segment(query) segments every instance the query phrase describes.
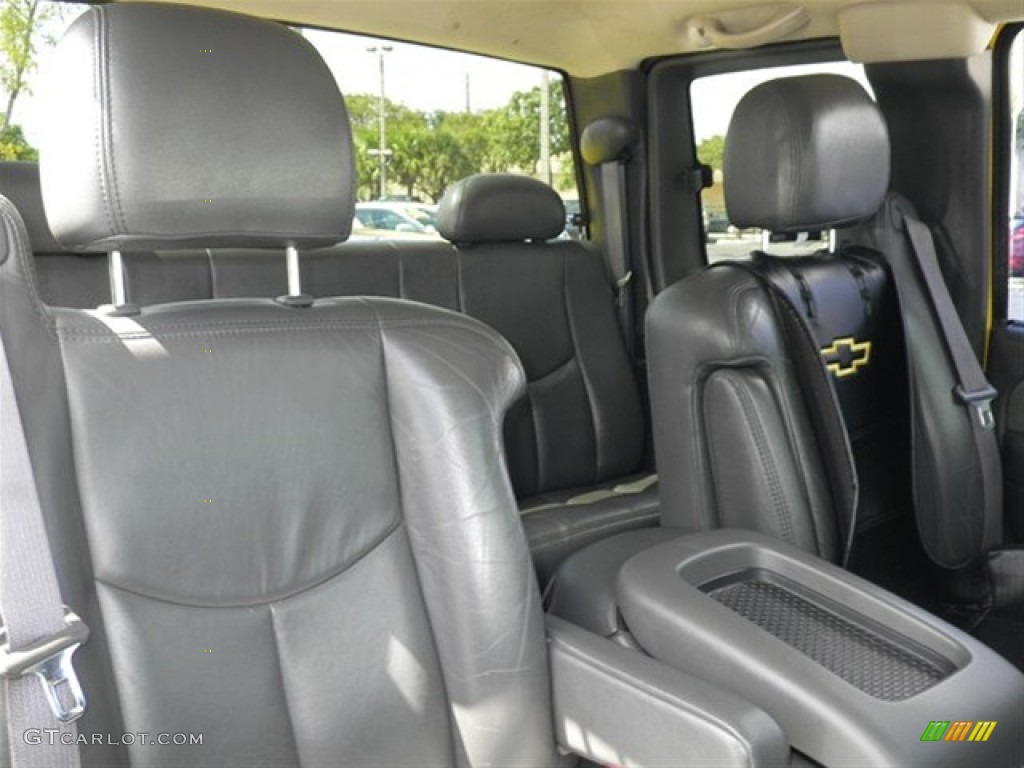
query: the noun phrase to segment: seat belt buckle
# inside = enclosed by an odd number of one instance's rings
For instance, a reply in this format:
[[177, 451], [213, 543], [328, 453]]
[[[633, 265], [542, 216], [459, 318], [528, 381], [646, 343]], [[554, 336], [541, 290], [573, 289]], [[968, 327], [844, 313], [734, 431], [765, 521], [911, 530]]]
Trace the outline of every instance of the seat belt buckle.
[[10, 650], [6, 628], [0, 626], [0, 678], [11, 679], [20, 679], [32, 674], [37, 676], [44, 691], [51, 710], [60, 723], [70, 723], [77, 720], [85, 713], [86, 701], [80, 682], [73, 666], [73, 653], [89, 638], [89, 627], [76, 615], [65, 606], [64, 628], [19, 650]]
[[979, 426], [986, 431], [994, 430], [995, 422], [991, 404], [998, 394], [997, 390], [990, 386], [978, 390], [968, 391], [958, 384], [954, 389], [955, 398], [961, 404], [972, 408], [978, 421]]
[[633, 274], [632, 269], [614, 282], [616, 301], [617, 308], [622, 308], [625, 303], [625, 293], [630, 283], [632, 282]]

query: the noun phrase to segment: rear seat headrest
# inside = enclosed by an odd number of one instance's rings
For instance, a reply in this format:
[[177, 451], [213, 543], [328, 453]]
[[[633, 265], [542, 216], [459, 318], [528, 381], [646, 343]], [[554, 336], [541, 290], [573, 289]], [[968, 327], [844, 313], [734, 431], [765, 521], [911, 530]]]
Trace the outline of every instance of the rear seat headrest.
[[561, 198], [550, 186], [532, 178], [511, 174], [478, 174], [461, 180], [449, 187], [438, 205], [437, 228], [442, 237], [455, 243], [501, 242], [531, 240], [547, 240], [558, 236], [565, 227], [565, 209]]
[[41, 193], [38, 164], [33, 162], [0, 162], [0, 194], [8, 198], [18, 210], [24, 221], [33, 252], [37, 254], [61, 253], [66, 251], [56, 240], [51, 232], [45, 215]]
[[131, 251], [165, 247], [263, 247], [327, 245], [348, 237], [354, 210], [354, 174], [350, 128], [345, 107], [332, 75], [309, 41], [281, 24], [223, 11], [146, 3], [94, 6], [73, 24], [55, 51], [44, 94], [50, 107], [49, 127], [41, 148], [42, 193], [51, 230], [59, 242], [80, 249]]
[[724, 161], [725, 197], [729, 220], [739, 228], [757, 227], [778, 232], [816, 231], [847, 224], [872, 216], [883, 203], [890, 179], [890, 148], [886, 124], [876, 104], [856, 81], [842, 76], [825, 74], [773, 80], [755, 87], [743, 97], [735, 111], [728, 130]]

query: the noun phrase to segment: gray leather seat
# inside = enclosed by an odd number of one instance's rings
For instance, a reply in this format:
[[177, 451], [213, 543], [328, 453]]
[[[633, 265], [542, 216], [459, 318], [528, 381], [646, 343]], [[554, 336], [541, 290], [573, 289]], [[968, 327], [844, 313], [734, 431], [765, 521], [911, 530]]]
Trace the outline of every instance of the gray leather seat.
[[[90, 703], [77, 727], [83, 766], [558, 766], [573, 761], [555, 746], [598, 761], [659, 765], [685, 758], [697, 764], [777, 766], [789, 763], [788, 741], [776, 721], [741, 697], [553, 618], [545, 620], [504, 458], [501, 432], [507, 407], [525, 388], [524, 374], [509, 343], [477, 320], [439, 308], [380, 298], [206, 300], [94, 311], [47, 307], [38, 297], [27, 233], [14, 205], [0, 196], [0, 321], [63, 599], [93, 628], [75, 661]], [[67, 247], [132, 255], [165, 247], [312, 248], [346, 238], [353, 210], [351, 140], [344, 104], [326, 67], [306, 41], [282, 25], [217, 11], [141, 3], [94, 7], [76, 20], [58, 50], [51, 95], [59, 129], [43, 149], [43, 191], [53, 234]], [[11, 738], [24, 738], [14, 713], [50, 719], [0, 704], [0, 765], [10, 765]], [[20, 765], [54, 766], [66, 748], [42, 733]], [[153, 122], [174, 129], [154, 135]], [[6, 686], [35, 685], [28, 677]]]
[[[645, 467], [646, 423], [635, 378], [615, 319], [614, 303], [600, 254], [571, 241], [542, 242], [563, 225], [560, 200], [547, 185], [519, 176], [489, 175], [458, 183], [442, 204], [454, 236], [469, 238], [457, 246], [444, 242], [352, 242], [304, 251], [301, 264], [303, 289], [316, 296], [380, 296], [409, 299], [464, 313], [484, 321], [510, 341], [526, 367], [528, 393], [515, 405], [506, 425], [506, 452], [532, 555], [544, 581], [568, 554], [602, 537], [659, 522], [656, 479]], [[142, 306], [193, 299], [273, 297], [287, 292], [286, 270], [279, 253], [240, 248], [136, 252], [124, 267], [128, 300]], [[44, 304], [92, 309], [111, 300], [105, 255], [78, 254], [57, 244], [46, 225], [34, 163], [0, 163], [0, 188], [24, 214], [36, 257], [39, 289]], [[495, 195], [516, 197], [494, 206]]]
[[37, 288], [44, 303], [55, 306], [79, 308], [92, 308], [109, 301], [110, 293], [106, 254], [76, 252], [63, 246], [55, 240], [48, 226], [43, 207], [37, 162], [0, 162], [0, 194], [8, 198], [18, 210], [24, 222], [35, 259]]
[[564, 228], [564, 205], [553, 189], [535, 179], [507, 174], [483, 174], [460, 180], [444, 194], [438, 209], [438, 231], [456, 247], [462, 311], [487, 323], [508, 338], [522, 360], [527, 379], [527, 394], [512, 407], [505, 424], [506, 451], [532, 551], [542, 577], [547, 577], [565, 556], [589, 543], [624, 530], [653, 525], [657, 522], [657, 487], [650, 471], [644, 472], [646, 420], [632, 367], [616, 320], [614, 300], [601, 255], [572, 240], [553, 240]]
[[[661, 530], [632, 532], [598, 543], [566, 560], [551, 589], [550, 610], [610, 636], [627, 637], [614, 598], [614, 582], [621, 563], [656, 543], [689, 532], [728, 528], [759, 531], [831, 562], [844, 562], [854, 520], [841, 518], [855, 508], [857, 490], [848, 435], [833, 435], [839, 446], [826, 445], [816, 420], [820, 415], [798, 370], [784, 301], [777, 301], [763, 280], [746, 269], [724, 264], [689, 276], [659, 293], [648, 310], [646, 339], [654, 441], [661, 491]], [[768, 82], [751, 90], [737, 106], [727, 138], [727, 201], [731, 221], [781, 232], [821, 230], [871, 218], [885, 199], [889, 173], [888, 138], [882, 116], [858, 83], [837, 76], [812, 76]], [[848, 463], [845, 488], [834, 481], [826, 456], [836, 447]], [[852, 302], [837, 294], [834, 312], [850, 306], [857, 316], [863, 309], [854, 283]], [[813, 395], [834, 398], [821, 363], [823, 389]], [[845, 265], [835, 265], [849, 279]]]
[[[761, 531], [828, 560], [840, 561], [846, 549], [840, 517], [840, 502], [823, 457], [828, 449], [816, 427], [815, 414], [796, 369], [796, 354], [780, 312], [789, 311], [775, 302], [763, 282], [744, 269], [727, 267], [704, 270], [663, 291], [652, 304], [646, 321], [656, 456], [662, 473], [663, 522], [684, 529], [740, 528]], [[729, 128], [726, 162], [728, 210], [736, 225], [789, 233], [825, 230], [871, 218], [885, 199], [889, 178], [889, 145], [884, 119], [858, 83], [839, 76], [821, 75], [771, 81], [755, 88], [739, 103]], [[854, 286], [853, 313], [863, 311]], [[838, 258], [835, 267], [849, 279], [846, 268]], [[832, 438], [848, 441], [845, 433]]]
[[[439, 309], [386, 300], [333, 299], [302, 308], [259, 299], [165, 304], [124, 316], [47, 307], [38, 300], [25, 230], [10, 203], [0, 199], [0, 316], [65, 599], [94, 630], [76, 659], [90, 702], [81, 733], [203, 733], [202, 746], [113, 745], [106, 738], [83, 747], [84, 765], [556, 765], [543, 619], [513, 494], [502, 467], [500, 431], [505, 408], [523, 387], [522, 372], [508, 343], [477, 321]], [[94, 8], [77, 20], [57, 50], [56, 137], [41, 152], [47, 218], [60, 243], [85, 250], [150, 249], [168, 246], [313, 247], [345, 238], [351, 222], [353, 169], [347, 116], [333, 79], [311, 46], [292, 31], [270, 22], [176, 6], [129, 4]], [[152, 120], [169, 129], [154, 136]]]

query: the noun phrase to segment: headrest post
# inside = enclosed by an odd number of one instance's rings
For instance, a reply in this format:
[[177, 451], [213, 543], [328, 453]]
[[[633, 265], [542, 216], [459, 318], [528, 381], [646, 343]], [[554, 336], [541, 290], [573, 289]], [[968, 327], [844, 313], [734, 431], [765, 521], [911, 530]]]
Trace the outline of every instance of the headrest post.
[[110, 250], [108, 254], [108, 272], [111, 295], [111, 304], [99, 308], [103, 314], [111, 316], [130, 316], [139, 314], [140, 310], [138, 306], [127, 302], [125, 277], [122, 254], [120, 250]]
[[108, 256], [108, 270], [110, 285], [112, 304], [115, 308], [126, 305], [126, 289], [122, 255], [119, 250], [111, 250]]
[[312, 296], [302, 293], [299, 253], [297, 247], [288, 244], [285, 249], [288, 291], [286, 295], [275, 298], [277, 302], [286, 306], [298, 308], [310, 307], [313, 303]]
[[301, 279], [299, 259], [299, 254], [297, 248], [293, 246], [287, 246], [285, 251], [286, 255], [286, 259], [288, 286], [288, 294], [291, 296], [297, 296], [302, 293], [301, 286]]

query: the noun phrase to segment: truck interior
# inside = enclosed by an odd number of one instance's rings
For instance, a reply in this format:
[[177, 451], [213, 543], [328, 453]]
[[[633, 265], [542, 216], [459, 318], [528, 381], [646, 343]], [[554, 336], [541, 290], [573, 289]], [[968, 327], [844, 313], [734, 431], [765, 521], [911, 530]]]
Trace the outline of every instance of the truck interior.
[[[733, 0], [138, 1], [53, 5], [32, 101], [31, 150], [0, 168], [0, 768], [445, 767], [459, 768], [1024, 766], [1024, 34], [1021, 0], [749, 3]], [[385, 100], [385, 59], [416, 46], [426, 58], [399, 77], [453, 77], [465, 109], [422, 109], [420, 132], [398, 127], [409, 108]], [[513, 118], [541, 132], [515, 154], [503, 123], [479, 117], [483, 133], [444, 133], [483, 115], [505, 65], [541, 73], [537, 104], [520, 99]], [[379, 66], [380, 96], [348, 91], [343, 38]], [[470, 146], [442, 136], [472, 136], [526, 160], [468, 162]], [[450, 52], [473, 54], [449, 72], [437, 63]], [[401, 162], [421, 142], [420, 165]]]

